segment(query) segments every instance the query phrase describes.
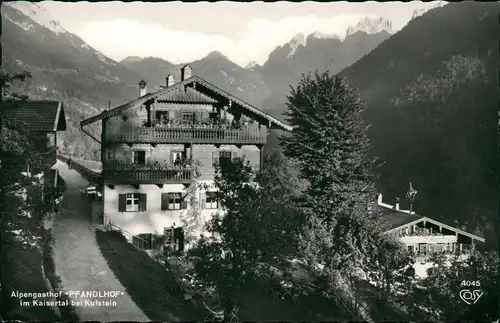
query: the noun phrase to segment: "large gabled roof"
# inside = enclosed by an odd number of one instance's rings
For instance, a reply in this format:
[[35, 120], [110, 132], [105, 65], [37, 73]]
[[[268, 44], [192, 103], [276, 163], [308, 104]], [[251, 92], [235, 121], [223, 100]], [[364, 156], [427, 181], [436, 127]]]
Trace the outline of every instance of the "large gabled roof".
[[412, 211], [412, 214], [405, 212], [399, 211], [394, 209], [390, 209], [385, 207], [379, 206], [379, 210], [378, 217], [379, 215], [379, 220], [384, 229], [388, 231], [391, 231], [407, 224], [415, 221], [421, 219], [421, 217], [416, 215]]
[[29, 100], [25, 101], [19, 101], [3, 102], [2, 105], [4, 108], [2, 114], [5, 119], [17, 120], [25, 124], [30, 130], [44, 132], [62, 131], [66, 130], [66, 120], [62, 101], [36, 100]]
[[192, 77], [162, 89], [153, 93], [149, 93], [135, 100], [129, 102], [111, 110], [105, 111], [100, 114], [84, 120], [80, 124], [83, 126], [93, 123], [107, 117], [118, 115], [123, 111], [134, 107], [138, 107], [152, 100], [157, 99], [161, 100], [165, 97], [180, 90], [191, 88], [195, 91], [214, 100], [226, 99], [248, 111], [258, 118], [265, 119], [271, 126], [275, 126], [284, 130], [291, 131], [292, 127], [273, 117], [252, 105], [243, 101], [197, 76], [192, 76]]

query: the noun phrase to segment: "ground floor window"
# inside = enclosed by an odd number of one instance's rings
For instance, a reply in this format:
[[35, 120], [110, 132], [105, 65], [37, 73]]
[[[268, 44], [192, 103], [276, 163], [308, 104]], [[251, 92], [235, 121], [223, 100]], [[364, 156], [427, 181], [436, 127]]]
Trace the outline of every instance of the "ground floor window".
[[167, 247], [170, 251], [175, 253], [184, 251], [184, 244], [185, 246], [184, 237], [184, 231], [182, 227], [169, 227], [171, 228], [166, 228], [164, 229], [165, 241], [165, 247]]
[[217, 197], [216, 192], [206, 192], [206, 197], [205, 208], [208, 209], [218, 209], [219, 207], [219, 205]]
[[118, 212], [141, 212], [146, 211], [147, 198], [146, 194], [136, 193], [128, 193], [124, 194], [120, 194], [118, 200]]
[[126, 194], [126, 211], [130, 212], [133, 211], [139, 211], [139, 194], [133, 193], [128, 193], [130, 194]]
[[187, 209], [187, 203], [185, 199], [182, 194], [183, 193], [162, 193], [161, 200], [161, 209], [164, 210], [178, 210]]

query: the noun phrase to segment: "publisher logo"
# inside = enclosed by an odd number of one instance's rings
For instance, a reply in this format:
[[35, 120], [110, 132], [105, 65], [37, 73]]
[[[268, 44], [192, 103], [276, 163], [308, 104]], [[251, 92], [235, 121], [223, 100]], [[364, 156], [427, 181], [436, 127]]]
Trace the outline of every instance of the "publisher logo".
[[460, 299], [461, 298], [466, 304], [471, 305], [475, 304], [482, 296], [484, 293], [480, 290], [476, 290], [464, 289], [459, 292]]

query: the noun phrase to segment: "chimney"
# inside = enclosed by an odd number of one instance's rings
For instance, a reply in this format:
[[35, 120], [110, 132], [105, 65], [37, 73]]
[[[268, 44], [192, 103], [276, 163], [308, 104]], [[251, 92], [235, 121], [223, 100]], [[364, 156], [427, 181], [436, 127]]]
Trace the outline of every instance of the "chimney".
[[397, 196], [395, 199], [395, 207], [394, 205], [395, 210], [399, 210], [398, 211], [400, 210], [399, 201], [400, 200]]
[[185, 65], [185, 66], [181, 68], [181, 81], [183, 81], [191, 77], [192, 75], [192, 70], [190, 66], [189, 65]]
[[147, 88], [146, 87], [147, 83], [143, 80], [142, 79], [139, 83], [139, 97], [141, 97], [145, 95], [146, 95]]
[[166, 78], [166, 87], [172, 86], [175, 82], [174, 78], [170, 73]]

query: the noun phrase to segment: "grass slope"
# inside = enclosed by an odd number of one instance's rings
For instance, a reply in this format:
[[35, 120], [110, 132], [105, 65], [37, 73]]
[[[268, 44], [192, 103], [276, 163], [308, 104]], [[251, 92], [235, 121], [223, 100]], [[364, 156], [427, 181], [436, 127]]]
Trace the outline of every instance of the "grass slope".
[[[116, 232], [105, 232], [97, 231], [96, 235], [99, 246], [111, 269], [127, 291], [131, 297], [150, 319], [167, 321], [203, 320], [208, 314], [198, 300], [193, 303], [184, 301], [181, 293], [176, 287], [175, 279], [172, 273], [156, 262], [143, 252], [138, 250], [126, 241], [122, 235]], [[239, 319], [243, 321], [294, 321], [317, 320], [339, 320], [339, 310], [329, 301], [318, 295], [310, 295], [299, 302], [295, 302], [286, 298], [282, 298], [272, 294], [269, 282], [256, 282], [241, 295], [243, 301], [238, 314]]]
[[170, 321], [191, 321], [204, 319], [203, 313], [191, 303], [183, 300], [181, 294], [175, 290], [176, 283], [173, 274], [157, 263], [146, 254], [136, 249], [133, 245], [128, 243], [120, 233], [96, 231], [96, 238], [102, 253], [117, 278], [125, 288], [132, 299], [151, 320]]
[[39, 249], [25, 247], [12, 239], [4, 235], [2, 238], [2, 275], [1, 284], [2, 288], [1, 303], [1, 307], [2, 319], [10, 320], [31, 321], [44, 321], [46, 322], [61, 321], [61, 318], [49, 307], [41, 306], [20, 308], [19, 299], [11, 296], [13, 292], [27, 293], [28, 292], [36, 292], [45, 293], [50, 291], [43, 277], [42, 266], [42, 255]]

